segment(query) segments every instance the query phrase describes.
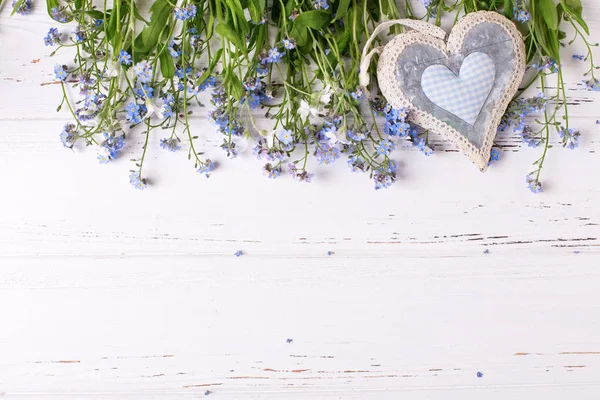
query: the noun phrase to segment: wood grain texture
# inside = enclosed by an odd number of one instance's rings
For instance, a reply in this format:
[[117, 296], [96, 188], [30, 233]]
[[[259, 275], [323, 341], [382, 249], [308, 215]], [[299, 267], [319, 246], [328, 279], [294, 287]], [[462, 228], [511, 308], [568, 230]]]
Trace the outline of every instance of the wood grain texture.
[[[183, 154], [166, 153], [158, 148], [159, 137], [152, 138], [146, 170], [153, 183], [144, 193], [132, 190], [127, 179], [128, 159], [139, 156], [142, 135], [131, 135], [125, 156], [110, 165], [98, 165], [92, 150], [64, 150], [57, 137], [69, 114], [55, 112], [60, 89], [51, 82], [54, 62], [41, 39], [52, 25], [39, 6], [30, 17], [11, 17], [7, 7], [0, 11], [0, 389], [0, 397], [46, 399], [196, 399], [201, 397], [232, 399], [443, 399], [454, 398], [477, 399], [597, 399], [600, 392], [600, 216], [598, 94], [582, 90], [583, 65], [569, 58], [565, 64], [572, 124], [584, 134], [580, 150], [551, 149], [544, 173], [545, 194], [534, 196], [525, 189], [524, 176], [541, 152], [524, 146], [511, 134], [498, 136], [503, 158], [483, 175], [441, 138], [433, 138], [438, 154], [428, 159], [405, 144], [396, 153], [400, 163], [400, 181], [389, 191], [375, 192], [369, 179], [348, 173], [343, 161], [328, 168], [312, 167], [317, 176], [313, 185], [300, 185], [287, 179], [274, 182], [261, 177], [260, 164], [247, 152], [236, 161], [223, 160], [219, 137], [200, 111], [193, 118], [192, 129], [205, 139], [199, 147], [221, 165], [210, 179], [199, 176]], [[600, 4], [587, 0], [584, 6], [594, 39], [600, 39]]]

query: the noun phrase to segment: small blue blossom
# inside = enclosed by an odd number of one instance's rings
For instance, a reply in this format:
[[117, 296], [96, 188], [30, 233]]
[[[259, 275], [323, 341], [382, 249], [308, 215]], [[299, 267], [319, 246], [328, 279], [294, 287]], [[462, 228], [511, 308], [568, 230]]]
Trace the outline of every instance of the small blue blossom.
[[53, 46], [60, 43], [60, 35], [57, 28], [53, 27], [54, 28], [50, 28], [47, 34], [44, 38], [44, 42], [46, 46]]
[[138, 82], [134, 90], [134, 94], [139, 97], [143, 99], [147, 99], [146, 98], [150, 99], [153, 97], [153, 93], [154, 89], [148, 85], [146, 84], [141, 84]]
[[366, 163], [365, 162], [360, 156], [354, 155], [349, 158], [347, 163], [349, 167], [352, 172], [365, 172], [367, 167]]
[[135, 124], [139, 123], [142, 119], [140, 113], [140, 105], [134, 102], [131, 102], [126, 108], [126, 119], [131, 122]]
[[365, 94], [362, 88], [358, 87], [357, 87], [355, 91], [351, 92], [350, 95], [354, 101], [355, 100], [358, 101], [364, 98]]
[[160, 141], [160, 147], [171, 152], [175, 152], [181, 148], [180, 144], [179, 146], [180, 140], [177, 138], [172, 137], [170, 138], [162, 138]]
[[588, 90], [595, 91], [600, 91], [600, 83], [598, 79], [596, 78], [591, 78], [590, 80], [584, 81], [583, 82], [585, 86]]
[[395, 109], [388, 104], [383, 110], [385, 117], [384, 129], [384, 133], [385, 133], [391, 136], [398, 136], [403, 137], [407, 136], [411, 126], [406, 120], [408, 116], [408, 110], [403, 108]]
[[282, 129], [282, 130], [277, 136], [280, 142], [282, 142], [284, 145], [288, 145], [293, 143], [294, 139], [293, 132], [290, 130], [286, 129]]
[[336, 147], [323, 143], [316, 149], [315, 153], [315, 157], [319, 164], [324, 165], [328, 165], [334, 162], [340, 157], [341, 153], [340, 149]]
[[199, 82], [198, 89], [201, 91], [205, 91], [207, 88], [216, 86], [217, 82], [216, 78], [214, 76], [210, 76], [205, 79], [205, 80], [200, 83]]
[[242, 250], [237, 250], [234, 254], [234, 256], [239, 257], [243, 255], [244, 254]]
[[[22, 15], [26, 15], [30, 14], [32, 6], [32, 4], [31, 0], [24, 0], [19, 6], [16, 10], [16, 13]], [[17, 0], [13, 0], [12, 4], [13, 9], [17, 3]]]
[[369, 133], [367, 132], [351, 130], [350, 129], [346, 131], [346, 134], [347, 138], [351, 140], [356, 142], [360, 142], [366, 139], [367, 138]]
[[188, 20], [194, 17], [195, 17], [197, 10], [196, 6], [193, 4], [189, 4], [184, 8], [180, 8], [178, 7], [174, 9], [174, 12], [175, 18], [184, 21]]
[[378, 154], [386, 156], [396, 149], [396, 144], [390, 140], [388, 139], [384, 139], [380, 141], [379, 141], [376, 146], [376, 150]]
[[126, 51], [125, 50], [121, 50], [119, 56], [119, 63], [123, 65], [128, 65], [128, 66], [132, 64], [132, 58], [130, 54]]
[[295, 39], [284, 39], [283, 38], [282, 43], [287, 50], [292, 50], [296, 48], [296, 42], [293, 40]]
[[214, 164], [211, 160], [207, 159], [204, 163], [200, 164], [199, 168], [198, 168], [197, 172], [203, 174], [208, 178], [209, 177], [211, 172], [215, 169], [215, 165]]
[[531, 174], [526, 176], [526, 182], [528, 187], [532, 193], [537, 194], [543, 192], [542, 185], [537, 178], [533, 178]]
[[85, 41], [87, 36], [86, 35], [85, 31], [83, 31], [81, 26], [79, 25], [78, 25], [73, 33], [75, 37], [75, 41], [79, 43]]
[[384, 166], [377, 168], [374, 172], [373, 176], [374, 186], [375, 190], [378, 190], [390, 187], [396, 180], [397, 175], [397, 164], [394, 160], [389, 160]]
[[173, 40], [171, 40], [168, 47], [169, 52], [172, 57], [175, 58], [179, 57], [182, 53], [182, 52], [179, 45]]
[[491, 151], [490, 155], [490, 159], [488, 163], [488, 166], [492, 163], [499, 160], [501, 154], [499, 150], [495, 148], [494, 147]]
[[477, 372], [477, 376], [478, 378], [482, 378], [483, 377], [483, 373], [481, 372]]
[[287, 338], [286, 340], [286, 344], [287, 342], [288, 344], [293, 342], [293, 339], [289, 338]]
[[298, 171], [296, 165], [292, 163], [291, 162], [288, 166], [289, 172], [293, 179], [300, 182], [309, 183], [311, 182], [314, 175], [313, 173], [309, 173], [308, 171], [304, 170]]
[[314, 9], [318, 10], [322, 9], [324, 10], [328, 10], [330, 6], [329, 0], [312, 0], [312, 2]]
[[107, 153], [103, 151], [102, 151], [98, 154], [97, 159], [100, 164], [106, 164], [110, 162], [110, 159]]
[[584, 55], [574, 54], [572, 57], [577, 60], [583, 61], [585, 60], [585, 56]]
[[[225, 138], [223, 143], [220, 147], [226, 154], [227, 157], [232, 159], [236, 158], [239, 154], [239, 152], [236, 146], [236, 143], [232, 141], [230, 142], [226, 139]], [[230, 134], [224, 133], [227, 135], [232, 135]]]
[[146, 61], [140, 61], [133, 66], [133, 69], [137, 76], [140, 82], [145, 83], [149, 83], [152, 79], [152, 68], [150, 64]]
[[62, 144], [63, 144], [63, 146], [68, 148], [72, 148], [75, 142], [76, 138], [76, 127], [75, 125], [71, 123], [67, 123], [63, 128], [59, 136]]
[[275, 179], [279, 177], [281, 173], [281, 168], [280, 166], [274, 167], [272, 164], [268, 163], [263, 166], [262, 170], [264, 175], [271, 179]]
[[100, 152], [98, 155], [98, 160], [101, 164], [105, 164], [117, 158], [118, 155], [122, 149], [125, 145], [125, 140], [124, 136], [117, 136], [113, 133], [104, 132], [103, 134], [104, 140], [101, 144]]
[[537, 69], [539, 73], [540, 72], [546, 69], [550, 71], [551, 73], [555, 73], [559, 71], [559, 69], [556, 61], [548, 57], [543, 57], [540, 63], [541, 64], [532, 64], [531, 67]]
[[139, 172], [137, 171], [131, 171], [130, 174], [129, 178], [130, 180], [130, 184], [135, 188], [139, 190], [144, 190], [147, 186], [146, 180], [142, 178], [141, 177]]
[[63, 65], [57, 64], [54, 68], [55, 77], [61, 81], [65, 81], [68, 76], [67, 67]]
[[524, 23], [530, 20], [531, 19], [531, 15], [527, 10], [523, 9], [518, 9], [516, 10], [515, 11], [515, 17], [517, 20], [518, 21]]
[[269, 68], [261, 64], [256, 67], [256, 71], [257, 75], [262, 76], [268, 74], [269, 70]]
[[53, 7], [51, 10], [51, 17], [55, 20], [59, 22], [64, 23], [68, 22], [69, 17], [68, 17], [64, 7]]
[[569, 128], [568, 131], [565, 127], [560, 127], [558, 131], [559, 136], [561, 140], [563, 147], [573, 150], [579, 146], [580, 132], [576, 130]]
[[421, 152], [428, 157], [434, 153], [434, 150], [427, 144], [425, 139], [421, 138], [417, 138], [412, 144], [416, 145]]
[[280, 52], [277, 48], [274, 47], [269, 50], [267, 54], [269, 55], [266, 59], [262, 60], [267, 63], [277, 63], [282, 60], [280, 59], [283, 57], [284, 53]]

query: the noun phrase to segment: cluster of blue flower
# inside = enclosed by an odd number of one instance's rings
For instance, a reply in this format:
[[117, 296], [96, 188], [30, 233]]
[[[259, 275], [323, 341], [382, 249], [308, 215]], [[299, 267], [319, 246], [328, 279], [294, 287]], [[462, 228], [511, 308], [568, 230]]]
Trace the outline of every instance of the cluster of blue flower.
[[51, 8], [51, 17], [58, 22], [65, 23], [69, 21], [69, 17], [68, 15], [65, 7], [59, 6], [61, 7], [55, 7]]
[[62, 144], [64, 145], [62, 146], [69, 148], [73, 148], [76, 138], [76, 125], [71, 123], [67, 123], [63, 128], [59, 136]]
[[160, 139], [160, 147], [168, 151], [173, 152], [177, 151], [181, 148], [180, 143], [180, 139], [175, 137], [171, 137], [169, 138], [164, 138]]
[[153, 75], [152, 66], [148, 61], [140, 61], [133, 66], [133, 70], [137, 76], [138, 80], [143, 83], [149, 83], [152, 79]]
[[54, 68], [55, 77], [61, 81], [65, 81], [67, 79], [68, 75], [68, 70], [66, 66], [64, 65], [56, 64]]
[[378, 190], [389, 187], [396, 181], [397, 177], [397, 164], [394, 160], [389, 160], [386, 164], [376, 169], [373, 175], [373, 178], [375, 186], [375, 190]]
[[[347, 165], [352, 172], [370, 173], [376, 189], [387, 188], [397, 180], [398, 164], [391, 157], [399, 140], [409, 142], [427, 156], [433, 154], [428, 132], [410, 123], [407, 108], [395, 109], [381, 98], [371, 104], [376, 114], [384, 118], [383, 132], [362, 115], [361, 104], [367, 92], [344, 78], [345, 72], [343, 55], [330, 53], [331, 42], [326, 36], [344, 25], [343, 17], [319, 31], [317, 57], [311, 57], [318, 64], [318, 71], [311, 76], [311, 70], [294, 70], [296, 41], [282, 31], [273, 47], [260, 48], [270, 41], [258, 41], [255, 34], [240, 30], [239, 41], [245, 40], [247, 52], [237, 45], [222, 49], [224, 63], [220, 65], [210, 60], [209, 69], [222, 71], [222, 84], [204, 68], [196, 68], [194, 64], [206, 54], [214, 55], [207, 40], [208, 30], [202, 27], [204, 5], [166, 1], [173, 11], [168, 18], [178, 20], [171, 37], [161, 37], [159, 47], [139, 54], [136, 46], [135, 58], [124, 49], [131, 49], [131, 41], [113, 49], [93, 46], [104, 40], [103, 20], [79, 16], [69, 4], [52, 8], [51, 15], [57, 21], [78, 23], [67, 41], [57, 28], [51, 28], [43, 39], [46, 46], [76, 46], [88, 53], [76, 59], [77, 66], [55, 65], [55, 77], [62, 82], [68, 81], [79, 87], [83, 99], [68, 104], [77, 124], [66, 124], [59, 136], [64, 147], [72, 148], [79, 138], [89, 144], [100, 143], [99, 162], [104, 164], [116, 159], [125, 145], [125, 121], [132, 127], [144, 121], [147, 129], [143, 155], [130, 175], [130, 184], [139, 189], [146, 189], [148, 182], [141, 173], [151, 130], [159, 127], [172, 133], [160, 139], [160, 148], [174, 153], [182, 148], [180, 123], [189, 141], [189, 158], [194, 157], [197, 172], [208, 177], [216, 165], [210, 160], [200, 160], [189, 125], [188, 118], [194, 105], [203, 106], [201, 93], [212, 87], [210, 118], [224, 137], [221, 147], [230, 158], [235, 158], [251, 136], [248, 130], [254, 128], [260, 133], [253, 146], [254, 154], [264, 162], [261, 172], [270, 179], [281, 177], [285, 163], [292, 178], [301, 182], [311, 182], [314, 175], [306, 170], [308, 156], [312, 154], [319, 165], [333, 164], [345, 154], [348, 158]], [[510, 127], [528, 145], [534, 147], [548, 141], [540, 132], [535, 132], [525, 123], [530, 114], [545, 111], [546, 97], [521, 99], [512, 103], [499, 128], [501, 132]], [[292, 21], [304, 13], [324, 14], [332, 12], [308, 10], [331, 10], [330, 0], [313, 0], [298, 5], [298, 9], [284, 11]], [[564, 147], [573, 149], [579, 146], [580, 133], [555, 121], [547, 126], [555, 126]], [[266, 115], [275, 118], [277, 130], [269, 133], [257, 127], [250, 111], [258, 108], [268, 109]], [[559, 71], [560, 63], [545, 56], [530, 66], [545, 74]], [[531, 18], [524, 0], [515, 0], [514, 20], [527, 23]], [[531, 192], [542, 192], [539, 169], [526, 177]], [[443, 8], [443, 0], [420, 0], [432, 16]], [[29, 13], [31, 0], [14, 0], [20, 14]], [[593, 75], [584, 83], [590, 90], [600, 90], [600, 83]], [[271, 102], [279, 87], [286, 89], [281, 104]], [[264, 24], [268, 18], [252, 15], [254, 26]], [[489, 163], [500, 159], [500, 150], [492, 149]], [[270, 75], [275, 71], [284, 80], [283, 86]], [[303, 158], [294, 161], [293, 154], [298, 146]], [[303, 52], [309, 51], [303, 40], [296, 36]], [[250, 54], [248, 64], [241, 60], [242, 53]], [[589, 56], [574, 55], [575, 59], [585, 61]], [[328, 69], [332, 55], [336, 65]], [[96, 135], [103, 132], [103, 140], [97, 140]]]
[[324, 10], [328, 10], [330, 6], [330, 4], [329, 0], [312, 0], [312, 4], [314, 8], [314, 9], [318, 10], [322, 9]]
[[135, 101], [131, 101], [126, 109], [126, 119], [133, 124], [137, 124], [142, 121], [143, 117], [147, 112], [147, 107], [143, 104], [139, 104]]
[[144, 190], [147, 186], [147, 184], [146, 180], [141, 177], [141, 173], [138, 171], [132, 170], [129, 177], [130, 179], [130, 184], [135, 188], [140, 190]]
[[[30, 0], [23, 0], [19, 5], [17, 9], [16, 8], [16, 13], [20, 14], [21, 15], [26, 15], [30, 13], [31, 11], [32, 5], [32, 1]], [[13, 0], [12, 4], [13, 9], [17, 4], [17, 0]]]
[[530, 114], [543, 112], [546, 108], [547, 100], [542, 92], [538, 96], [526, 99], [520, 98], [511, 102], [505, 114], [502, 119], [497, 131], [504, 132], [507, 128], [512, 127], [513, 131], [521, 138], [522, 142], [526, 144], [530, 147], [536, 147], [544, 141], [539, 134], [533, 132], [530, 127], [526, 125], [527, 121], [526, 119]]
[[561, 142], [564, 147], [572, 150], [578, 147], [579, 145], [580, 131], [570, 128], [560, 127], [558, 131], [559, 137], [561, 138]]
[[113, 133], [104, 132], [103, 135], [104, 139], [101, 144], [101, 148], [100, 152], [97, 157], [101, 164], [105, 164], [117, 158], [119, 153], [125, 145], [125, 139], [124, 135], [118, 136]]
[[59, 32], [57, 28], [53, 27], [54, 28], [50, 28], [47, 34], [44, 38], [44, 42], [46, 46], [53, 46], [60, 43], [60, 36]]
[[261, 101], [272, 99], [270, 96], [266, 93], [267, 85], [261, 81], [260, 77], [253, 77], [246, 80], [243, 84], [244, 93], [240, 101], [240, 104], [244, 104], [247, 103], [250, 109], [254, 109], [261, 105]]
[[128, 66], [132, 64], [132, 58], [130, 54], [126, 51], [125, 50], [121, 50], [119, 56], [119, 62], [120, 64]]
[[196, 5], [192, 4], [188, 4], [185, 8], [178, 8], [180, 7], [175, 8], [174, 13], [175, 18], [184, 21], [194, 18], [197, 12], [197, 8]]

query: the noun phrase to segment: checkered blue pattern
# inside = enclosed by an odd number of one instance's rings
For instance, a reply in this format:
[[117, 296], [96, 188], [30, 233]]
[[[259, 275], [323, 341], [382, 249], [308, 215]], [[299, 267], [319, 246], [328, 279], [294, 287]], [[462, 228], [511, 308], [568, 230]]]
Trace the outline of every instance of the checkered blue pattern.
[[477, 119], [494, 83], [495, 77], [495, 65], [490, 56], [481, 52], [475, 52], [468, 55], [464, 60], [461, 67], [459, 77], [445, 66], [438, 64], [426, 68], [421, 79], [422, 88], [426, 96], [437, 106], [449, 112], [473, 126]]

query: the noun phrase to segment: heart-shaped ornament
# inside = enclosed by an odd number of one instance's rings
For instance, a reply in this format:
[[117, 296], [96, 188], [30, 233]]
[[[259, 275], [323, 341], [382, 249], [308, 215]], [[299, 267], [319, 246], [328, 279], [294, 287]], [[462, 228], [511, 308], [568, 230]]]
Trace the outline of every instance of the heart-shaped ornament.
[[[445, 135], [483, 171], [487, 168], [491, 150], [500, 120], [522, 81], [525, 70], [525, 51], [522, 36], [513, 23], [499, 13], [482, 11], [468, 14], [459, 21], [445, 40], [446, 33], [437, 26], [420, 21], [407, 20], [391, 21], [382, 28], [397, 23], [416, 29], [397, 36], [384, 47], [376, 49], [366, 56], [366, 64], [361, 65], [361, 84], [369, 81], [365, 77], [368, 61], [374, 52], [380, 52], [377, 74], [380, 91], [394, 108], [408, 108], [410, 121], [426, 129]], [[369, 41], [363, 55], [367, 53]]]

